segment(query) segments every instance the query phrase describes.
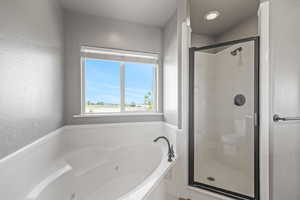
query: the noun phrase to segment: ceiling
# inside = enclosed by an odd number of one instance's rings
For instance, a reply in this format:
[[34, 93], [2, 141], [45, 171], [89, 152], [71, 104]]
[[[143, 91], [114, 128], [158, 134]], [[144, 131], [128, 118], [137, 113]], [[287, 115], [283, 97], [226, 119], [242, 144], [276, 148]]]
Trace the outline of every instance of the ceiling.
[[168, 20], [174, 13], [176, 9], [176, 0], [160, 0], [156, 1], [150, 0], [61, 0], [62, 6], [66, 9], [86, 14], [99, 16], [131, 22], [162, 27], [165, 25]]
[[[259, 0], [191, 0], [191, 24], [193, 32], [200, 34], [204, 34], [212, 36], [217, 36], [227, 31], [231, 28], [257, 13], [258, 8], [259, 4]], [[213, 11], [216, 10], [220, 12], [220, 16], [216, 20], [208, 21], [204, 19], [205, 13], [206, 15], [209, 11]]]

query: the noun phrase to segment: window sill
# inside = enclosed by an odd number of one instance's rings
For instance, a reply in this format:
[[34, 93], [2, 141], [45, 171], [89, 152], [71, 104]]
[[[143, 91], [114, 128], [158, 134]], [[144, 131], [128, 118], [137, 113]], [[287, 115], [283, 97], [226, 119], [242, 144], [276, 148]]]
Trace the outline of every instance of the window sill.
[[103, 117], [113, 117], [117, 116], [115, 117], [126, 116], [161, 116], [164, 114], [162, 113], [144, 113], [138, 112], [136, 113], [112, 113], [94, 114], [82, 113], [84, 114], [73, 115], [74, 118], [86, 118]]

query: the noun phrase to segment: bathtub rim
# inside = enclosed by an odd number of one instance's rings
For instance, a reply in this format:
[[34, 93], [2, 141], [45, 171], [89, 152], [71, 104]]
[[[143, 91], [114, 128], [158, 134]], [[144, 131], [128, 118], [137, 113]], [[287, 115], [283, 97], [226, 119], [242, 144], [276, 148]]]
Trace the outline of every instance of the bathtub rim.
[[47, 143], [52, 138], [61, 134], [66, 130], [71, 130], [76, 128], [83, 129], [93, 128], [100, 127], [121, 126], [124, 125], [138, 125], [147, 124], [162, 125], [162, 126], [166, 125], [175, 130], [179, 130], [174, 126], [169, 124], [162, 121], [151, 121], [149, 122], [132, 122], [112, 123], [94, 124], [90, 124], [70, 125], [65, 125], [52, 131], [45, 135], [32, 142], [21, 148], [7, 155], [2, 158], [0, 158], [0, 167], [7, 162], [12, 161], [20, 156], [25, 153], [27, 153], [37, 146], [40, 145]]
[[0, 159], [0, 168], [5, 164], [8, 162], [11, 162], [18, 158], [24, 154], [30, 153], [35, 148], [38, 146], [45, 144], [53, 138], [62, 134], [65, 129], [65, 127], [63, 126], [49, 133], [42, 137], [27, 145], [12, 153]]
[[[147, 199], [152, 192], [158, 187], [163, 180], [167, 173], [169, 173], [176, 163], [178, 157], [175, 153], [175, 157], [174, 157], [172, 162], [169, 162], [167, 157], [163, 158], [159, 164], [155, 169], [141, 184], [137, 186], [132, 190], [115, 200], [143, 200]], [[152, 183], [150, 187], [149, 185], [147, 190], [144, 189], [145, 192], [143, 194], [143, 187], [144, 187], [148, 186], [146, 184], [150, 182], [151, 182], [152, 181]], [[163, 154], [162, 154], [162, 156], [168, 156]], [[156, 173], [160, 173], [161, 174], [156, 174]], [[154, 180], [150, 180], [153, 179], [157, 178]], [[138, 197], [134, 196], [138, 195]], [[160, 168], [165, 167], [162, 169]]]

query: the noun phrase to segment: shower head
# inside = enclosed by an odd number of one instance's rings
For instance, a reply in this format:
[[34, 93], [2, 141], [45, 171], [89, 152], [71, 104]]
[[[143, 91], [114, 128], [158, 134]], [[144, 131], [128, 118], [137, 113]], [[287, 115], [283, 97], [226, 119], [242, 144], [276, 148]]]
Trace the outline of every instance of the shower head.
[[240, 47], [236, 49], [232, 51], [231, 50], [231, 55], [234, 56], [236, 56], [238, 52], [241, 52], [242, 51], [242, 47]]

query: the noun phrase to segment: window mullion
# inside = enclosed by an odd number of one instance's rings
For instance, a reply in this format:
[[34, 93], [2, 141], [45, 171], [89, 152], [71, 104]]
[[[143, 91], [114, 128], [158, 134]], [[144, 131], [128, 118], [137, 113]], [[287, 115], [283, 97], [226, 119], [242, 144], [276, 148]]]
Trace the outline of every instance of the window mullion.
[[121, 112], [124, 112], [125, 110], [125, 65], [124, 63], [120, 63], [120, 104]]
[[152, 94], [153, 92], [152, 97], [153, 107], [152, 111], [155, 111], [156, 113], [157, 109], [157, 105], [158, 95], [157, 97], [158, 89], [157, 85], [158, 81], [158, 73], [157, 75], [158, 70], [158, 66], [157, 65], [154, 69], [153, 74], [153, 79], [154, 77], [153, 83]]
[[85, 77], [85, 63], [86, 59], [85, 57], [81, 57], [81, 78], [80, 76], [81, 80], [81, 114], [86, 112], [86, 102], [85, 87], [85, 83], [86, 85], [85, 80], [86, 82]]

